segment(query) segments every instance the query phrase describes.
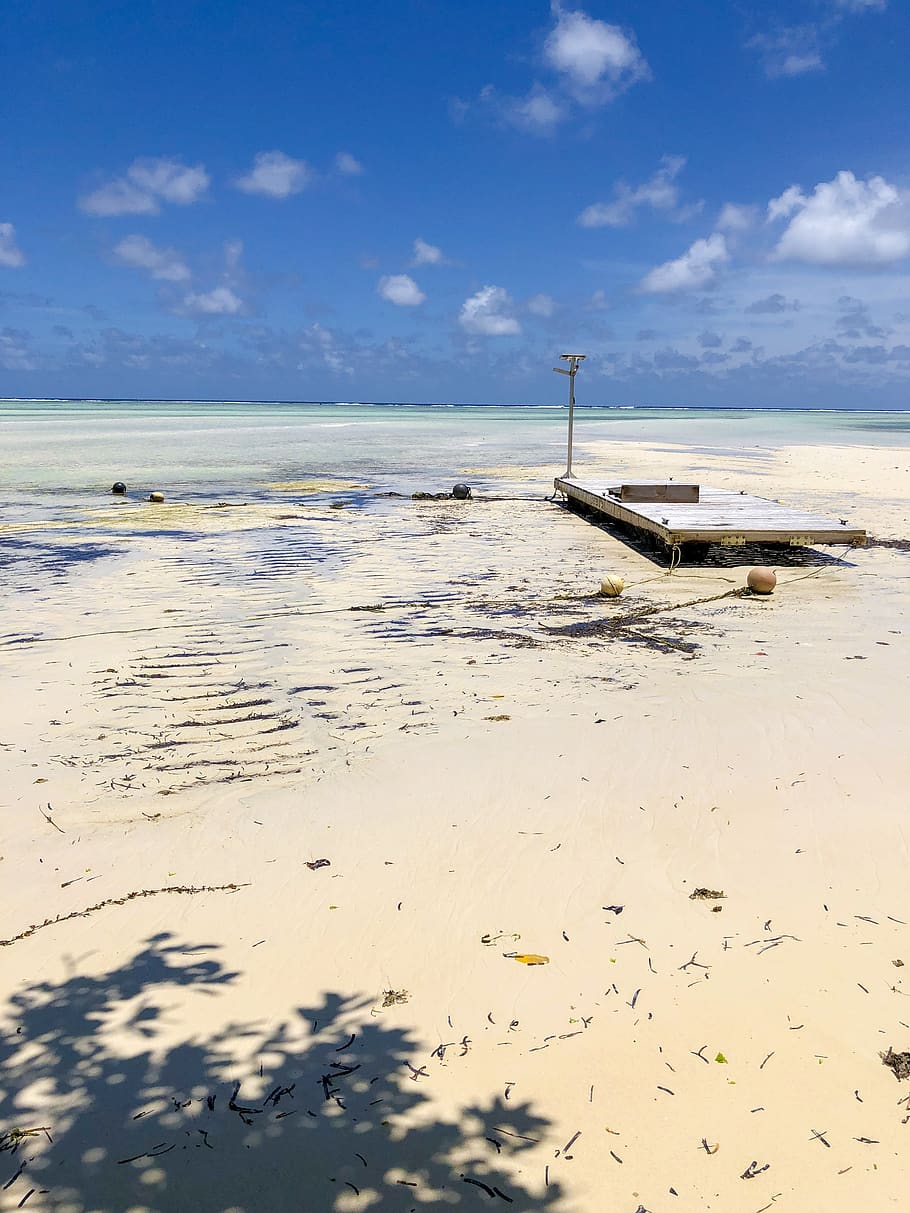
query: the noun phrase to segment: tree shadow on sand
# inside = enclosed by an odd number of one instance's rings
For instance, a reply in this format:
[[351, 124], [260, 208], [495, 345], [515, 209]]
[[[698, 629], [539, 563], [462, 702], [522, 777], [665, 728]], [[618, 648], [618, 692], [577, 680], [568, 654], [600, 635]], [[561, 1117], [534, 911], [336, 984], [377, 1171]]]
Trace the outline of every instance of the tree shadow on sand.
[[235, 1023], [172, 1045], [174, 1004], [189, 1002], [198, 1023], [203, 1000], [231, 996], [239, 975], [224, 968], [212, 947], [191, 947], [161, 933], [109, 973], [27, 985], [3, 1009], [0, 1048], [0, 1209], [52, 1210], [56, 1213], [291, 1213], [358, 1213], [362, 1210], [404, 1213], [429, 1207], [558, 1211], [563, 1205], [559, 1184], [546, 1182], [541, 1141], [550, 1126], [527, 1105], [495, 1099], [441, 1114], [428, 1093], [441, 1066], [454, 1066], [472, 1044], [466, 1036], [431, 1052], [405, 1029], [388, 1025], [371, 1000], [326, 994], [319, 1006], [299, 1008], [284, 1022]]

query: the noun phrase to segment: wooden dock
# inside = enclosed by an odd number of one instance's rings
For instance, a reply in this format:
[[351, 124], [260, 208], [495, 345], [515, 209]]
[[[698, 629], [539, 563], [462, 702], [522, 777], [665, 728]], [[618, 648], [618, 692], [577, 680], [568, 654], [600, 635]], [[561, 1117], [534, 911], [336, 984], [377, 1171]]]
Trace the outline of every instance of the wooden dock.
[[836, 521], [744, 493], [693, 484], [632, 481], [606, 476], [595, 481], [561, 477], [554, 479], [555, 492], [563, 495], [571, 508], [599, 515], [649, 538], [655, 547], [666, 549], [675, 559], [698, 560], [706, 557], [710, 543], [731, 547], [749, 544], [800, 547], [816, 545], [865, 545], [866, 531], [848, 525], [845, 519]]

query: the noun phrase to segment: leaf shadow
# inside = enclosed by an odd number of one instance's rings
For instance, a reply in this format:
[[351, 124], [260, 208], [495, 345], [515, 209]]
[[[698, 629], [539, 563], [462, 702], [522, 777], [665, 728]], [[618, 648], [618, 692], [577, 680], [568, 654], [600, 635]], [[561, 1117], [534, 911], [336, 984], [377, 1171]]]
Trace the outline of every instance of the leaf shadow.
[[432, 1206], [559, 1212], [564, 1195], [558, 1182], [546, 1183], [541, 1142], [550, 1125], [528, 1105], [493, 1097], [453, 1110], [433, 1097], [434, 1075], [471, 1049], [467, 1036], [432, 1053], [409, 1029], [390, 1022], [369, 998], [326, 992], [316, 1006], [298, 1008], [283, 1020], [229, 1021], [214, 1030], [186, 1035], [183, 1016], [204, 1024], [211, 1001], [249, 996], [240, 974], [225, 967], [212, 945], [190, 946], [163, 932], [105, 973], [25, 984], [2, 1010], [0, 1046], [0, 1208], [61, 1213], [310, 1213], [403, 1213]]

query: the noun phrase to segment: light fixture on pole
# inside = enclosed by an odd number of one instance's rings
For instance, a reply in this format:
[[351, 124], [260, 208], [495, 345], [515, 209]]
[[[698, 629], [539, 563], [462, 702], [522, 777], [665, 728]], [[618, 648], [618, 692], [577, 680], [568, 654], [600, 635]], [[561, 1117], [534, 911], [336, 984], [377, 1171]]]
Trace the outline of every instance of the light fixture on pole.
[[575, 402], [574, 389], [574, 379], [579, 367], [580, 362], [587, 357], [583, 354], [561, 354], [561, 359], [569, 362], [569, 369], [561, 368], [552, 368], [556, 372], [570, 377], [569, 394], [569, 411], [567, 457], [567, 466], [564, 478], [573, 478], [572, 465], [574, 414], [574, 406]]

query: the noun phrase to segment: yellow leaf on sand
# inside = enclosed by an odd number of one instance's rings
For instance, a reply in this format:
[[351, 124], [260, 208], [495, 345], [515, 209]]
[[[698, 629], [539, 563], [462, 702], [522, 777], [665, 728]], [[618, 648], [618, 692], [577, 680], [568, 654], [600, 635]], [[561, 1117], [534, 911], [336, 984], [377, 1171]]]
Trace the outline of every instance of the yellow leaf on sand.
[[510, 958], [514, 959], [521, 963], [528, 965], [540, 965], [549, 963], [549, 957], [537, 954], [512, 954]]

